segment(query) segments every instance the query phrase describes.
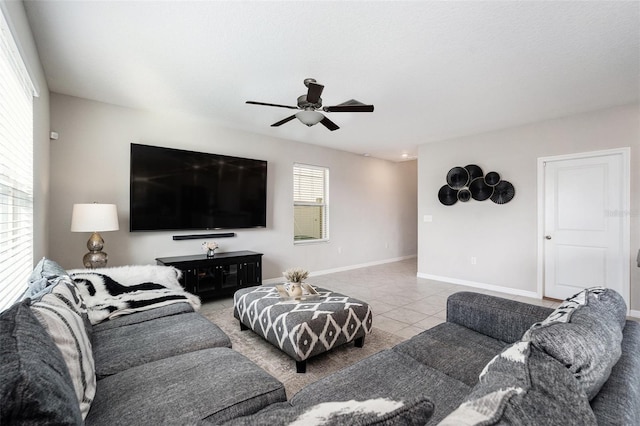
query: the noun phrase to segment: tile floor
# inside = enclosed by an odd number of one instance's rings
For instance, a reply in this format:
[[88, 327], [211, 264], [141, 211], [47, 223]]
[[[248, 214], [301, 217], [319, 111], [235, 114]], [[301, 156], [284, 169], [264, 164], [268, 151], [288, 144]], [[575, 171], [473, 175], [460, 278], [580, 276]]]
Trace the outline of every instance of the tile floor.
[[[418, 278], [416, 258], [407, 260], [308, 278], [307, 282], [315, 286], [319, 286], [357, 298], [370, 303], [374, 313], [374, 326], [407, 339], [446, 320], [446, 300], [449, 295], [459, 291], [473, 291], [555, 308], [559, 304], [551, 301], [529, 298]], [[233, 306], [233, 298], [227, 298], [203, 303], [202, 311], [212, 311]]]

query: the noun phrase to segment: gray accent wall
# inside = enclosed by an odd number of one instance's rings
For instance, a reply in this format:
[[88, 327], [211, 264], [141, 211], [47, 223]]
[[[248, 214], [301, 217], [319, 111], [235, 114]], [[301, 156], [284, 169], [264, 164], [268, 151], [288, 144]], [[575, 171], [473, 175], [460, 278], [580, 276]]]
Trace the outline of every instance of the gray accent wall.
[[[638, 105], [628, 105], [609, 109], [482, 134], [422, 145], [419, 150], [418, 193], [418, 275], [424, 277], [440, 277], [447, 281], [503, 289], [522, 295], [531, 295], [537, 292], [537, 208], [537, 159], [543, 157], [626, 147], [631, 147], [631, 210], [623, 213], [630, 215], [630, 267], [631, 309], [640, 310], [640, 270], [634, 261], [640, 245], [640, 111]], [[477, 164], [486, 172], [495, 171], [515, 186], [516, 196], [509, 204], [497, 205], [489, 200], [481, 202], [473, 200], [444, 207], [438, 200], [437, 194], [450, 167]], [[432, 222], [423, 222], [424, 215], [432, 215]], [[475, 265], [470, 262], [473, 256], [476, 260]]]
[[[89, 233], [70, 233], [71, 210], [74, 203], [116, 203], [119, 213], [120, 231], [102, 233], [110, 266], [155, 263], [155, 258], [201, 253], [200, 243], [211, 238], [173, 242], [172, 235], [198, 232], [129, 232], [129, 168], [130, 142], [259, 159], [268, 161], [268, 189], [267, 228], [235, 230], [237, 237], [216, 239], [221, 251], [250, 250], [264, 253], [263, 279], [278, 278], [287, 267], [301, 266], [315, 273], [383, 262], [417, 255], [417, 163], [413, 161], [395, 163], [336, 150], [230, 129], [206, 118], [185, 116], [177, 113], [153, 113], [57, 94], [51, 94], [51, 127], [61, 136], [51, 143], [51, 206], [48, 255], [67, 268], [81, 267]], [[330, 168], [330, 242], [293, 245], [293, 228], [292, 169], [294, 162], [324, 166]], [[309, 132], [327, 131], [321, 127], [312, 127]]]

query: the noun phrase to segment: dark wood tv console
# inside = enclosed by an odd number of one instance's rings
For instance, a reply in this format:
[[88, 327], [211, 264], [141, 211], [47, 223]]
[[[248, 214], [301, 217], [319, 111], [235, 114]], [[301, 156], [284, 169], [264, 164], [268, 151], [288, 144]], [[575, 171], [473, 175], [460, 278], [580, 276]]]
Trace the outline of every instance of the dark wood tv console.
[[173, 257], [156, 258], [157, 264], [162, 265], [173, 266], [182, 271], [181, 283], [186, 290], [203, 298], [214, 298], [232, 295], [238, 289], [262, 284], [261, 261], [263, 254], [250, 251], [237, 251], [235, 252], [217, 253], [214, 257], [208, 258], [205, 254]]

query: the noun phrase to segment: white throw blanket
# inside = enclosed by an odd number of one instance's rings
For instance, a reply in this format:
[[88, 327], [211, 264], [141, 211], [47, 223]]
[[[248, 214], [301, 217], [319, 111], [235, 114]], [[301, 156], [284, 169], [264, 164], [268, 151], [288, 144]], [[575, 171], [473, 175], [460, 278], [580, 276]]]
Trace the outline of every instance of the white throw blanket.
[[124, 315], [147, 310], [176, 303], [187, 302], [197, 311], [200, 307], [200, 299], [196, 296], [187, 292], [180, 286], [179, 279], [182, 273], [177, 269], [172, 267], [149, 265], [137, 265], [111, 268], [73, 270], [67, 271], [78, 288], [87, 306], [89, 319], [92, 324], [96, 324], [108, 319], [112, 319]]

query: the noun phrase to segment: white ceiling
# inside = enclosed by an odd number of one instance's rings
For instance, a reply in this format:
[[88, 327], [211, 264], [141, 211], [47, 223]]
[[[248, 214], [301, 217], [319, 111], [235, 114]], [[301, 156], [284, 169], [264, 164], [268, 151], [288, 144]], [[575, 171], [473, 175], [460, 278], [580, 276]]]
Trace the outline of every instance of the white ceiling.
[[[420, 144], [640, 101], [640, 3], [615, 1], [517, 1], [432, 2], [376, 1], [276, 1], [57, 1], [29, 0], [24, 2], [51, 91], [135, 108], [173, 110], [207, 117], [228, 127], [395, 160], [403, 153], [415, 155]], [[308, 128], [295, 120], [275, 129], [269, 125], [292, 114], [293, 110], [244, 104], [246, 100], [295, 105], [298, 96], [307, 93], [302, 81], [311, 76], [326, 86], [322, 96], [324, 105], [335, 105], [352, 98], [375, 106], [374, 113], [327, 113], [328, 117], [342, 128], [332, 133], [320, 125]]]

